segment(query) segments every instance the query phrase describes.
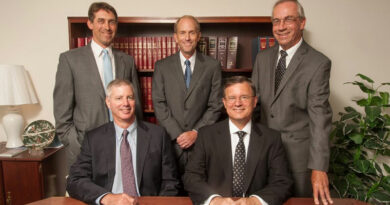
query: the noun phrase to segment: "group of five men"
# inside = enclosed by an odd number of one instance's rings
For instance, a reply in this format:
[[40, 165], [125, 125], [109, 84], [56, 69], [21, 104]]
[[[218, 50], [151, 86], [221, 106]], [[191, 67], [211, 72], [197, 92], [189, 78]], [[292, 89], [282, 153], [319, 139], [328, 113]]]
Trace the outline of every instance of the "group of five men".
[[[201, 35], [199, 22], [194, 17], [186, 15], [178, 19], [174, 26], [174, 38], [180, 49], [177, 53], [156, 63], [153, 76], [152, 99], [159, 126], [143, 122], [138, 78], [133, 58], [111, 47], [117, 30], [117, 14], [113, 7], [103, 2], [93, 3], [89, 8], [87, 24], [93, 35], [91, 43], [84, 47], [68, 51], [60, 55], [54, 92], [54, 111], [58, 136], [66, 146], [69, 170], [67, 189], [70, 195], [87, 203], [106, 204], [135, 204], [138, 196], [172, 196], [188, 194], [195, 204], [281, 204], [290, 196], [309, 197], [313, 195], [315, 204], [319, 204], [319, 198], [324, 204], [333, 203], [329, 193], [327, 173], [329, 158], [329, 136], [332, 114], [328, 100], [329, 94], [330, 60], [307, 44], [302, 37], [306, 20], [302, 6], [296, 0], [278, 0], [274, 6], [272, 15], [273, 33], [279, 45], [261, 52], [256, 59], [251, 80], [242, 76], [227, 78], [222, 86], [221, 67], [217, 60], [195, 51]], [[260, 123], [251, 119], [256, 107], [260, 107]], [[228, 119], [218, 122], [222, 107], [227, 111]], [[235, 201], [230, 197], [239, 197]]]

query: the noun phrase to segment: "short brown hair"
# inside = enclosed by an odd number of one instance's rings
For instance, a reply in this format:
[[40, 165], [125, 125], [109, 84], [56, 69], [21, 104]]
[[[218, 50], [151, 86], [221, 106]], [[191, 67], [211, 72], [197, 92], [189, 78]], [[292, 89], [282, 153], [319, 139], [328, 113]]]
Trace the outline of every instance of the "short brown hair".
[[102, 9], [108, 12], [112, 12], [114, 14], [116, 22], [118, 18], [115, 8], [108, 4], [109, 3], [103, 2], [95, 2], [91, 4], [88, 11], [88, 18], [90, 22], [93, 22], [95, 17], [95, 13]]
[[190, 15], [185, 15], [183, 16], [178, 19], [177, 20], [174, 25], [174, 33], [178, 32], [177, 31], [177, 26], [180, 21], [185, 18], [186, 18], [190, 19], [194, 21], [196, 25], [196, 31], [199, 32], [200, 32], [200, 25], [198, 21], [194, 16]]
[[225, 97], [225, 90], [229, 87], [235, 84], [242, 83], [244, 83], [245, 82], [249, 84], [252, 90], [252, 93], [254, 97], [256, 94], [255, 88], [251, 80], [245, 76], [233, 76], [224, 79], [223, 90], [223, 97]]

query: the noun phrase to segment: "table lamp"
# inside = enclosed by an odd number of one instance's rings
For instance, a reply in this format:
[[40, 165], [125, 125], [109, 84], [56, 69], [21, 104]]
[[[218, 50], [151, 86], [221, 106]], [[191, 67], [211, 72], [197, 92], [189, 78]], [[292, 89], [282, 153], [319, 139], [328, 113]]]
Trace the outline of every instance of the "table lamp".
[[8, 106], [6, 112], [3, 117], [3, 124], [7, 137], [6, 148], [14, 148], [24, 146], [21, 138], [25, 122], [23, 117], [20, 113], [19, 105], [30, 104], [34, 104], [38, 103], [38, 101], [31, 82], [29, 77], [26, 71], [22, 65], [8, 65], [0, 64], [0, 106]]

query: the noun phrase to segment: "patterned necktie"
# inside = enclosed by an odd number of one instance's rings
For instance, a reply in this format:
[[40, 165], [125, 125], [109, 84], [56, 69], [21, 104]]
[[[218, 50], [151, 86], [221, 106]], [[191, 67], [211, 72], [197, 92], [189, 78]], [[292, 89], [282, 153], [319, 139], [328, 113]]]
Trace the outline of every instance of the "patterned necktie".
[[235, 152], [234, 158], [233, 175], [233, 186], [232, 193], [233, 197], [243, 197], [244, 191], [245, 168], [246, 161], [245, 156], [245, 146], [243, 140], [244, 137], [246, 133], [243, 131], [239, 131], [237, 132], [236, 132], [239, 138], [239, 141], [236, 147]]
[[281, 56], [279, 60], [275, 74], [275, 94], [279, 86], [284, 74], [285, 74], [286, 68], [286, 58], [287, 54], [286, 51], [282, 50], [280, 52]]
[[191, 75], [191, 68], [190, 64], [191, 64], [189, 60], [186, 60], [185, 63], [186, 67], [185, 72], [185, 81], [187, 89], [188, 89], [190, 85]]
[[132, 155], [130, 146], [127, 139], [127, 136], [129, 133], [125, 128], [122, 135], [122, 141], [120, 147], [121, 168], [122, 175], [123, 193], [125, 193], [129, 195], [130, 196], [137, 196], [136, 188], [135, 183], [135, 179], [132, 161]]
[[[106, 90], [108, 85], [113, 79], [113, 75], [112, 68], [111, 59], [108, 53], [108, 50], [104, 49], [102, 50], [103, 54], [103, 68], [104, 86]], [[112, 114], [110, 109], [109, 112], [109, 116], [111, 122], [113, 119]]]

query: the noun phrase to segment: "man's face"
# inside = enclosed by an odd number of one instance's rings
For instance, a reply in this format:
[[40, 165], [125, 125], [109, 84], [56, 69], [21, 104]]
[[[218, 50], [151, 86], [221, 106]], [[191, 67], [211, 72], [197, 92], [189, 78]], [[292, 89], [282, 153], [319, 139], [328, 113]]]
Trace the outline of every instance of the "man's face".
[[175, 40], [179, 47], [183, 55], [187, 58], [191, 57], [195, 51], [196, 47], [201, 35], [201, 33], [197, 31], [196, 26], [196, 22], [189, 18], [184, 18], [179, 21], [179, 22], [177, 26], [177, 30], [174, 34], [174, 36]]
[[93, 21], [88, 20], [87, 24], [90, 30], [92, 30], [93, 36], [93, 40], [98, 44], [104, 48], [105, 48], [111, 45], [115, 36], [117, 29], [117, 22], [113, 13], [109, 11], [106, 11], [102, 9], [101, 9], [94, 14], [95, 17]]
[[297, 5], [293, 2], [284, 2], [276, 6], [273, 11], [273, 33], [279, 44], [285, 51], [298, 43], [302, 35], [303, 30], [305, 25], [306, 19], [300, 19], [297, 9]]
[[246, 82], [240, 83], [234, 84], [230, 86], [225, 89], [225, 96], [223, 99], [224, 106], [231, 121], [237, 126], [241, 125], [244, 126], [251, 118], [253, 109], [256, 107], [257, 99], [252, 91], [250, 84]]
[[114, 121], [118, 124], [123, 123], [130, 124], [134, 121], [135, 117], [135, 97], [133, 93], [133, 89], [130, 86], [126, 85], [121, 85], [117, 86], [113, 86], [111, 90], [111, 94], [106, 99], [106, 103], [108, 107], [111, 111], [113, 116]]

